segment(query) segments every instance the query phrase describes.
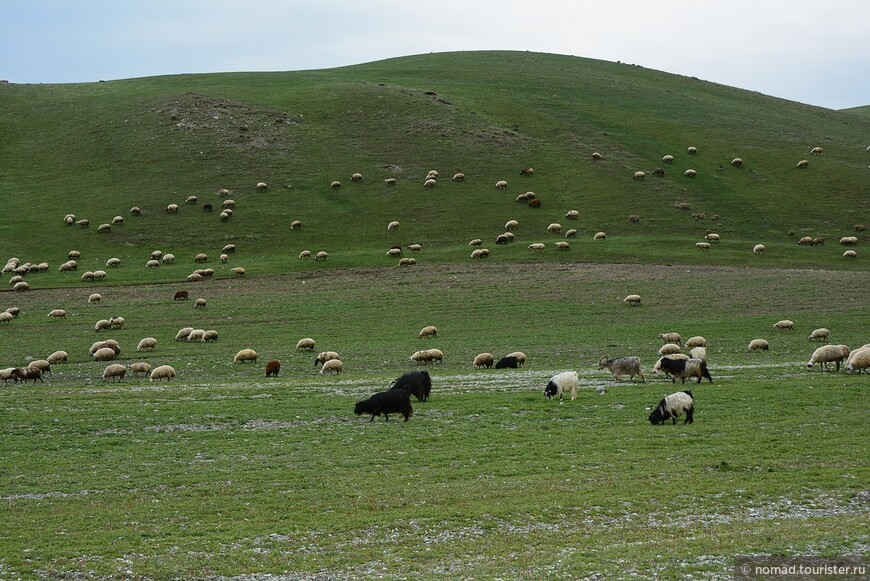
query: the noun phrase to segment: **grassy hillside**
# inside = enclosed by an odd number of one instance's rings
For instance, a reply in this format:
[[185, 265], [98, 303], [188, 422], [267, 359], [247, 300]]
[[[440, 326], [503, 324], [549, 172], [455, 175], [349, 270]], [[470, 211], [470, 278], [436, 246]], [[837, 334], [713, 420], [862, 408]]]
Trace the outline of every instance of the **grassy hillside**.
[[[579, 229], [579, 238], [567, 253], [546, 252], [534, 260], [613, 262], [680, 262], [732, 265], [756, 264], [749, 250], [757, 242], [766, 243], [773, 265], [863, 268], [861, 260], [845, 265], [837, 248], [798, 248], [788, 231], [836, 240], [867, 219], [867, 138], [870, 121], [852, 113], [825, 110], [640, 67], [563, 56], [507, 52], [470, 52], [414, 56], [331, 70], [279, 73], [186, 75], [74, 85], [2, 85], [0, 93], [0, 205], [7, 210], [0, 226], [0, 249], [25, 261], [51, 263], [53, 273], [42, 278], [45, 287], [67, 283], [54, 269], [74, 247], [83, 253], [82, 267], [94, 269], [114, 255], [137, 270], [113, 273], [116, 280], [175, 280], [192, 269], [192, 256], [201, 251], [215, 257], [226, 242], [238, 244], [237, 262], [256, 273], [315, 268], [294, 259], [301, 249], [330, 251], [329, 265], [361, 266], [394, 264], [383, 255], [391, 245], [418, 242], [425, 248], [417, 260], [438, 263], [468, 260], [470, 238], [482, 237], [493, 252], [489, 260], [527, 260], [527, 243], [558, 239], [544, 230], [551, 221]], [[141, 272], [150, 252], [157, 248], [184, 258], [178, 272]], [[229, 188], [237, 209], [226, 224], [200, 208], [206, 201], [219, 206], [218, 188]], [[508, 218], [521, 223], [514, 245], [492, 248]], [[724, 243], [703, 256], [692, 245], [710, 230], [721, 233]], [[514, 202], [515, 196], [533, 190], [543, 202], [538, 211]], [[64, 228], [62, 218], [68, 213], [91, 220], [90, 229]], [[123, 215], [127, 222], [104, 236], [95, 227]], [[431, 168], [440, 171], [439, 187], [426, 191], [421, 184]], [[599, 229], [609, 233], [608, 243], [593, 245], [590, 236]], [[568, 209], [580, 210], [580, 219], [567, 225], [564, 216]], [[182, 204], [177, 216], [164, 214], [169, 203]], [[403, 223], [398, 233], [385, 231], [391, 219]], [[464, 184], [449, 181], [457, 170], [467, 174]], [[519, 168], [533, 166], [535, 177], [520, 177]], [[140, 205], [144, 214], [135, 220], [127, 210]], [[493, 186], [500, 178], [510, 182], [504, 193]], [[808, 169], [796, 170], [798, 160], [812, 158]], [[293, 219], [304, 221], [301, 231], [288, 230]], [[643, 182], [631, 180], [637, 169], [648, 173]], [[667, 171], [661, 179], [649, 175], [659, 165]], [[682, 176], [687, 167], [698, 170], [695, 180]], [[826, 148], [822, 157], [808, 155], [814, 146]], [[745, 161], [741, 169], [728, 165], [738, 155]], [[199, 196], [196, 206], [183, 206], [189, 195]], [[661, 164], [665, 153], [676, 156], [673, 165]], [[349, 182], [354, 171], [365, 176], [361, 183]], [[264, 193], [254, 187], [259, 180], [270, 184]], [[698, 156], [688, 156], [687, 146], [697, 146]], [[396, 177], [397, 186], [384, 185], [387, 177]], [[329, 188], [333, 180], [343, 181], [339, 190]]]

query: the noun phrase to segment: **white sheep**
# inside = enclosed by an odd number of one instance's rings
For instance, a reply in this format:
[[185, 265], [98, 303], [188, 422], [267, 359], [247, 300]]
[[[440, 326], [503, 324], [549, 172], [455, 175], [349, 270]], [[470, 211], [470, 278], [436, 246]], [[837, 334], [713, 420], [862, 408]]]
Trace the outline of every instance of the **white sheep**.
[[547, 231], [551, 233], [561, 233], [562, 229], [562, 228], [561, 224], [557, 223], [552, 223], [547, 226]]
[[190, 333], [194, 331], [194, 327], [185, 327], [180, 329], [177, 333], [175, 337], [175, 341], [182, 341], [187, 339]]
[[107, 275], [106, 271], [101, 270], [97, 270], [93, 272], [93, 280], [104, 280], [107, 276]]
[[543, 252], [545, 249], [545, 244], [541, 243], [533, 243], [528, 246], [528, 247], [531, 251], [536, 252]]
[[545, 388], [544, 393], [548, 400], [554, 397], [558, 396], [561, 402], [565, 393], [569, 393], [572, 401], [576, 400], [576, 396], [579, 385], [579, 378], [576, 371], [566, 371], [555, 375], [551, 378]]
[[387, 178], [383, 181], [388, 185], [396, 185], [397, 181], [396, 178], [391, 178]]
[[846, 374], [850, 375], [856, 372], [861, 373], [870, 366], [870, 347], [864, 346], [852, 352], [849, 356], [845, 363]]
[[111, 232], [111, 225], [108, 223], [103, 223], [98, 226], [97, 231], [99, 233], [107, 233]]
[[500, 190], [505, 190], [508, 186], [508, 182], [504, 180], [499, 180], [496, 184], [496, 188]]
[[424, 186], [425, 188], [430, 189], [435, 188], [437, 185], [437, 180], [433, 178], [427, 178], [424, 182]]
[[813, 147], [810, 152], [811, 155], [821, 155], [824, 153], [824, 149], [821, 147]]
[[695, 245], [698, 249], [706, 251], [711, 249], [711, 244], [708, 242], [699, 242], [695, 243]]
[[132, 363], [129, 367], [130, 371], [132, 372], [134, 377], [141, 373], [144, 375], [148, 375], [151, 371], [152, 367], [149, 363], [140, 361]]
[[663, 155], [662, 161], [666, 163], [673, 163], [674, 159], [674, 156], [672, 155], [665, 155], [664, 157]]
[[116, 381], [119, 382], [123, 380], [125, 375], [127, 371], [127, 367], [121, 364], [109, 364], [105, 369], [102, 375], [103, 382], [111, 378], [117, 378]]
[[598, 231], [593, 237], [594, 240], [606, 240], [606, 233], [602, 231]]
[[20, 292], [24, 292], [30, 290], [30, 286], [28, 282], [24, 281], [16, 282], [13, 286], [13, 291]]
[[311, 251], [307, 250], [302, 250], [304, 251], [301, 251], [298, 257], [299, 260], [304, 260], [302, 259], [309, 260], [311, 257]]
[[66, 311], [62, 309], [54, 309], [48, 313], [48, 317], [51, 318], [66, 318]]
[[394, 231], [399, 229], [400, 225], [401, 224], [397, 221], [390, 221], [387, 227], [388, 232], [389, 231]]
[[426, 364], [432, 362], [433, 356], [429, 350], [420, 350], [413, 353], [409, 358], [409, 362], [415, 362], [419, 364]]
[[152, 351], [156, 348], [157, 342], [156, 338], [151, 337], [148, 337], [141, 339], [136, 348], [137, 352], [146, 351]]
[[51, 374], [51, 364], [48, 360], [42, 359], [32, 360], [28, 365], [28, 368], [35, 368], [40, 370], [44, 374]]
[[707, 340], [702, 336], [693, 336], [684, 343], [687, 348], [699, 347], [697, 346], [706, 347], [707, 345]]
[[402, 249], [398, 247], [394, 247], [389, 249], [386, 253], [386, 255], [392, 257], [396, 257], [401, 256], [402, 252]]
[[690, 359], [696, 359], [706, 361], [707, 357], [706, 347], [702, 346], [696, 346], [690, 350], [689, 355]]
[[855, 246], [858, 242], [858, 238], [855, 236], [846, 236], [839, 239], [839, 244], [845, 246]]
[[232, 211], [230, 210], [225, 210], [220, 213], [219, 217], [221, 221], [225, 222], [230, 219], [232, 215]]
[[323, 375], [327, 373], [341, 374], [343, 370], [343, 364], [341, 360], [337, 359], [332, 359], [325, 362], [320, 370], [320, 374]]
[[197, 298], [195, 302], [195, 308], [206, 308], [207, 304], [207, 300], [203, 298]]
[[673, 343], [669, 343], [662, 346], [658, 351], [660, 356], [670, 355], [674, 354], [681, 353], [681, 347]]
[[519, 223], [516, 219], [511, 219], [505, 223], [504, 229], [507, 231], [512, 231], [518, 228], [519, 227]]
[[168, 365], [162, 365], [155, 368], [151, 371], [149, 379], [152, 381], [163, 379], [169, 381], [176, 376], [176, 372], [174, 368]]
[[107, 330], [111, 328], [110, 320], [102, 319], [96, 322], [94, 326], [95, 331]]
[[98, 349], [93, 353], [92, 357], [94, 361], [107, 361], [111, 360], [115, 358], [116, 354], [115, 350], [110, 347], [103, 347]]
[[142, 212], [140, 208], [137, 206], [132, 206], [129, 211], [131, 215], [138, 216], [140, 216]]
[[797, 168], [807, 168], [809, 164], [809, 160], [803, 159], [805, 160], [800, 160], [797, 165]]
[[743, 163], [743, 161], [741, 158], [737, 157], [738, 158], [734, 158], [731, 162], [730, 165], [734, 167], [741, 167]]
[[420, 251], [422, 247], [421, 245], [416, 243], [412, 243], [407, 246], [408, 249], [413, 252], [418, 252]]
[[786, 330], [794, 330], [794, 323], [790, 320], [781, 320], [774, 324], [774, 328], [779, 331]]
[[178, 212], [179, 206], [173, 203], [166, 206], [165, 212], [171, 214], [175, 214]]
[[205, 334], [205, 329], [195, 329], [189, 333], [186, 339], [189, 342], [200, 342]]
[[16, 376], [17, 368], [15, 367], [8, 368], [0, 369], [0, 379], [3, 379], [4, 383], [8, 383], [9, 380], [17, 380], [17, 374]]
[[82, 228], [87, 228], [89, 225], [89, 220], [87, 219], [80, 219], [75, 222], [75, 224]]
[[258, 355], [256, 351], [252, 349], [247, 348], [239, 351], [234, 357], [233, 362], [237, 363], [249, 361], [250, 362], [256, 362]]
[[848, 259], [853, 259], [857, 257], [857, 255], [856, 251], [852, 250], [847, 250], [842, 254], [843, 258]]
[[413, 266], [417, 264], [417, 262], [415, 258], [404, 257], [403, 259], [402, 257], [398, 263], [398, 266]]
[[95, 277], [94, 276], [94, 272], [92, 271], [86, 271], [82, 274], [81, 279], [83, 281], [93, 281]]
[[290, 229], [292, 230], [296, 230], [301, 229], [301, 228], [303, 224], [301, 220], [293, 220], [290, 225]]
[[341, 182], [337, 180], [331, 182], [330, 187], [333, 189], [339, 189], [341, 186]]
[[693, 155], [697, 154], [697, 148], [694, 146], [689, 146], [687, 149], [688, 154]]
[[598, 152], [593, 152], [591, 156], [593, 160], [601, 160], [603, 155]]
[[222, 209], [227, 209], [234, 208], [235, 206], [235, 201], [232, 199], [225, 199], [222, 203], [221, 205]]
[[167, 254], [163, 255], [161, 259], [164, 264], [173, 264], [175, 260], [175, 258], [174, 254], [170, 253], [165, 253]]
[[624, 303], [629, 305], [636, 306], [641, 304], [641, 296], [637, 294], [633, 294], [626, 296], [623, 300]]
[[683, 176], [692, 178], [696, 177], [697, 172], [693, 169], [686, 169]]
[[762, 244], [756, 244], [753, 248], [753, 252], [757, 254], [761, 254], [765, 252], [766, 251], [766, 247]]
[[813, 330], [808, 339], [810, 341], [827, 341], [829, 337], [830, 331], [826, 328], [820, 328]]
[[578, 233], [578, 229], [568, 229], [565, 234], [565, 238], [576, 238]]
[[682, 346], [682, 342], [680, 334], [675, 332], [667, 332], [667, 333], [658, 334], [658, 338], [662, 340], [664, 344], [671, 343], [676, 344]]
[[123, 317], [118, 316], [116, 317], [111, 317], [109, 320], [109, 327], [112, 329], [122, 329], [126, 321]]
[[463, 182], [465, 179], [465, 174], [460, 172], [457, 172], [452, 178], [452, 180], [456, 182]]
[[160, 267], [160, 263], [158, 260], [152, 259], [147, 261], [146, 266], [147, 268], [151, 269]]
[[573, 220], [579, 219], [579, 211], [575, 210], [572, 209], [567, 212], [565, 216], [566, 219], [575, 219]]
[[472, 239], [469, 243], [470, 246], [481, 246], [482, 244], [482, 239], [478, 238], [474, 239]]
[[361, 173], [353, 173], [351, 177], [351, 181], [354, 182], [361, 182], [363, 177]]
[[312, 338], [303, 338], [298, 341], [296, 347], [297, 350], [313, 350], [315, 347], [315, 340]]
[[570, 247], [569, 243], [565, 241], [558, 241], [554, 243], [554, 247], [561, 250], [568, 250]]
[[318, 251], [315, 256], [315, 261], [325, 261], [328, 257], [328, 253], [325, 251]]
[[106, 265], [107, 267], [114, 268], [118, 267], [121, 265], [121, 261], [118, 257], [114, 257], [107, 260]]
[[494, 364], [494, 357], [491, 353], [485, 352], [477, 355], [474, 359], [472, 364], [474, 368], [479, 368], [484, 367], [491, 368]]
[[642, 171], [635, 171], [633, 175], [633, 179], [637, 181], [641, 181], [645, 179], [645, 173]]
[[720, 235], [717, 233], [707, 233], [709, 234], [705, 235], [705, 240], [709, 241], [710, 242], [719, 242], [720, 240]]
[[[263, 182], [259, 182], [256, 184], [256, 188], [260, 190], [266, 190], [268, 187], [267, 183]], [[221, 195], [228, 195], [230, 191], [226, 190], [220, 190], [223, 192], [227, 192], [223, 194]]]
[[67, 362], [68, 358], [68, 352], [60, 350], [54, 352], [48, 356], [47, 361], [51, 364], [63, 363]]
[[527, 355], [523, 352], [517, 351], [509, 354], [505, 357], [513, 357], [516, 359], [518, 366], [523, 366], [527, 359]]
[[836, 371], [839, 371], [840, 363], [849, 356], [849, 348], [845, 345], [825, 345], [815, 350], [806, 366], [808, 371], [812, 369], [815, 364], [819, 363], [821, 368], [828, 369], [828, 363], [833, 362], [836, 364]]
[[429, 325], [422, 328], [418, 335], [418, 338], [431, 337], [437, 337], [437, 327]]
[[485, 258], [488, 254], [483, 251], [487, 249], [476, 248], [478, 249], [473, 250], [471, 254], [471, 258], [474, 259], [480, 259]]
[[109, 348], [113, 350], [116, 355], [120, 354], [121, 350], [119, 346], [118, 342], [112, 339], [106, 339], [106, 340], [94, 342], [90, 348], [89, 353], [93, 356], [99, 349], [104, 348]]
[[200, 341], [203, 342], [212, 342], [212, 343], [217, 341], [219, 336], [217, 330], [205, 330], [202, 334]]

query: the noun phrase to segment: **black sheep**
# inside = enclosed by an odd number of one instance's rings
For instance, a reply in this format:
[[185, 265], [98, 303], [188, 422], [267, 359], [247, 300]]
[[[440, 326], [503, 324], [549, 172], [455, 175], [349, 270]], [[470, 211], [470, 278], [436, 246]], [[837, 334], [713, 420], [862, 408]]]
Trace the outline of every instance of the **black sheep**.
[[390, 389], [402, 389], [415, 396], [418, 401], [423, 402], [428, 400], [431, 390], [431, 378], [427, 371], [411, 371], [394, 380], [390, 385]]
[[496, 363], [495, 367], [496, 369], [513, 368], [518, 368], [519, 364], [517, 358], [514, 356], [507, 356], [502, 358]]
[[391, 390], [375, 393], [368, 399], [357, 402], [354, 409], [356, 415], [369, 414], [373, 415], [370, 421], [374, 421], [375, 416], [384, 415], [386, 422], [390, 413], [401, 413], [407, 422], [413, 414], [413, 409], [411, 405], [408, 391], [401, 389], [391, 389]]

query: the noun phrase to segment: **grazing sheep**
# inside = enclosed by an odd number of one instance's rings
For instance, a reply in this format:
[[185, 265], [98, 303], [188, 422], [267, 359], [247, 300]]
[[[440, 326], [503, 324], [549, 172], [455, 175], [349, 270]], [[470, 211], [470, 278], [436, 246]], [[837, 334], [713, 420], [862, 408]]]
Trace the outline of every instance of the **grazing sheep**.
[[315, 357], [314, 362], [315, 367], [319, 364], [321, 365], [325, 363], [330, 360], [341, 358], [338, 353], [333, 351], [326, 351], [320, 353]]
[[309, 260], [311, 257], [311, 251], [307, 250], [302, 250], [304, 251], [301, 251], [298, 257], [299, 260], [304, 260], [302, 259]]
[[532, 250], [534, 252], [543, 252], [545, 248], [545, 244], [541, 243], [533, 243], [528, 246], [528, 249]]
[[483, 251], [487, 249], [481, 249], [479, 248], [472, 251], [471, 255], [470, 255], [472, 259], [479, 259], [486, 258], [489, 254]]
[[206, 308], [207, 304], [207, 303], [206, 299], [202, 298], [197, 298], [195, 302], [195, 308]]
[[14, 381], [17, 382], [17, 376], [16, 374], [17, 368], [12, 367], [10, 368], [0, 369], [0, 379], [3, 379], [4, 383], [8, 383], [9, 379]]
[[398, 261], [398, 266], [411, 266], [416, 265], [417, 262], [415, 258], [411, 258], [405, 257], [406, 258], [401, 258], [399, 262]]
[[29, 378], [35, 383], [37, 379], [41, 382], [45, 382], [42, 378], [42, 370], [34, 367], [26, 367], [24, 368], [14, 368], [12, 375], [16, 383], [19, 381], [26, 383]]
[[730, 165], [734, 167], [741, 167], [743, 163], [743, 161], [741, 158], [737, 157], [738, 158], [734, 158], [731, 162]]
[[234, 357], [233, 362], [237, 363], [249, 361], [250, 362], [256, 362], [258, 355], [256, 351], [252, 349], [241, 349]]
[[565, 234], [565, 238], [576, 238], [578, 233], [578, 229], [569, 229]]
[[766, 247], [762, 244], [758, 244], [753, 247], [753, 252], [757, 254], [761, 254], [765, 252], [766, 251]]
[[428, 189], [436, 188], [437, 184], [437, 180], [433, 178], [429, 178], [424, 181], [424, 187]]
[[658, 338], [662, 340], [665, 344], [669, 343], [673, 343], [682, 346], [681, 337], [679, 333], [671, 332], [666, 333], [658, 334]]
[[219, 216], [220, 220], [225, 222], [226, 221], [232, 216], [232, 212], [229, 210], [223, 210]]
[[558, 241], [554, 243], [555, 248], [562, 250], [568, 250], [570, 247], [569, 243], [564, 241]]
[[418, 335], [418, 338], [430, 337], [437, 337], [437, 327], [429, 325], [422, 328]]
[[315, 261], [325, 261], [328, 257], [328, 253], [325, 251], [318, 251], [315, 256]]
[[390, 221], [387, 227], [388, 232], [389, 231], [394, 231], [399, 229], [400, 225], [401, 224], [397, 221]]
[[552, 223], [547, 227], [547, 231], [551, 233], [561, 233], [562, 228], [561, 224], [556, 223]]
[[673, 163], [674, 159], [675, 158], [671, 155], [665, 155], [664, 157], [663, 155], [662, 161], [666, 163]]
[[469, 243], [469, 245], [474, 246], [481, 246], [482, 244], [482, 239], [478, 238], [474, 239], [472, 239]]
[[105, 369], [102, 375], [103, 382], [111, 378], [117, 378], [116, 382], [122, 381], [127, 371], [127, 367], [121, 364], [109, 364]]
[[460, 172], [453, 175], [452, 179], [453, 181], [458, 182], [464, 182], [465, 178], [465, 174]]
[[800, 238], [798, 244], [801, 245], [812, 245], [813, 241], [813, 238], [809, 236], [805, 236]]
[[527, 176], [533, 176], [534, 174], [534, 169], [530, 167], [527, 167], [520, 170], [520, 175]]
[[856, 372], [861, 373], [870, 366], [870, 347], [864, 346], [852, 352], [847, 359], [845, 363], [845, 367], [847, 375], [851, 375]]
[[95, 270], [93, 274], [93, 279], [96, 280], [103, 280], [107, 277], [107, 273], [105, 271], [101, 270]]
[[504, 229], [507, 231], [512, 231], [518, 228], [519, 227], [519, 223], [516, 219], [511, 219], [505, 223]]
[[518, 352], [514, 352], [510, 353], [505, 357], [512, 357], [516, 359], [518, 366], [522, 367], [526, 361], [527, 357], [525, 353], [517, 351]]
[[855, 246], [858, 242], [858, 238], [855, 236], [846, 236], [839, 239], [839, 244], [845, 246]]
[[702, 346], [695, 346], [690, 350], [689, 355], [689, 359], [698, 359], [706, 362], [706, 347]]
[[[258, 182], [255, 187], [259, 190], [266, 190], [268, 187], [267, 183], [263, 182]], [[228, 195], [228, 190], [226, 194], [223, 195]]]
[[180, 290], [175, 292], [174, 297], [174, 301], [184, 301], [188, 300], [189, 296], [189, 292], [185, 290]]
[[781, 320], [774, 324], [774, 328], [779, 331], [786, 330], [794, 330], [794, 323], [790, 320]]
[[200, 342], [204, 336], [206, 330], [202, 329], [195, 329], [189, 333], [186, 339], [189, 342]]
[[387, 256], [396, 257], [400, 256], [402, 253], [402, 249], [399, 247], [394, 247], [389, 249], [386, 253]]
[[769, 341], [762, 339], [754, 339], [749, 343], [748, 350], [752, 352], [763, 351], [769, 351]]
[[579, 219], [579, 211], [575, 210], [570, 210], [566, 213], [565, 218], [568, 219], [575, 219], [573, 220]]
[[697, 242], [695, 245], [698, 249], [703, 250], [710, 250], [712, 245], [708, 242]]
[[664, 168], [658, 167], [653, 170], [653, 175], [657, 177], [662, 177], [666, 174]]
[[219, 336], [217, 330], [205, 330], [202, 334], [200, 341], [203, 342], [212, 342], [212, 343], [217, 341]]
[[111, 348], [117, 356], [122, 352], [118, 343], [118, 342], [112, 339], [106, 339], [108, 340], [94, 342], [89, 349], [89, 353], [93, 356], [99, 349], [104, 348]]
[[140, 216], [142, 212], [140, 208], [137, 206], [132, 206], [129, 211], [131, 215], [136, 216]]
[[558, 396], [561, 402], [565, 393], [569, 393], [572, 401], [576, 399], [577, 390], [579, 387], [579, 378], [576, 371], [566, 371], [555, 375], [550, 379], [545, 388], [544, 393], [548, 400]]
[[315, 347], [315, 340], [311, 338], [303, 338], [298, 341], [296, 346], [296, 350], [313, 350]]
[[141, 339], [136, 348], [137, 352], [146, 351], [152, 351], [156, 348], [157, 342], [156, 338], [151, 337], [148, 337]]
[[362, 181], [362, 177], [363, 177], [361, 173], [353, 173], [351, 177], [351, 181], [354, 182], [358, 182]]
[[710, 242], [719, 242], [720, 240], [720, 235], [716, 233], [707, 233], [709, 234], [705, 235], [705, 240], [709, 241]]
[[161, 263], [157, 260], [153, 259], [147, 261], [146, 266], [148, 268], [159, 268], [160, 264]]
[[140, 361], [132, 363], [129, 367], [130, 371], [132, 372], [134, 377], [141, 373], [144, 375], [148, 375], [151, 371], [152, 367], [149, 363]]
[[645, 173], [642, 171], [635, 171], [633, 175], [633, 179], [637, 181], [640, 181], [645, 179]]
[[811, 155], [821, 155], [824, 153], [824, 149], [821, 147], [813, 147], [810, 152]]
[[697, 383], [701, 383], [702, 379], [707, 378], [712, 384], [712, 378], [707, 367], [706, 361], [699, 359], [679, 359], [663, 357], [658, 361], [657, 365], [669, 375], [674, 383], [676, 378], [680, 378], [682, 383], [685, 383], [686, 378], [697, 378]]
[[813, 330], [808, 339], [810, 341], [828, 341], [830, 332], [827, 328], [820, 328]]
[[184, 327], [178, 331], [175, 337], [175, 341], [181, 341], [185, 340], [189, 337], [190, 333], [194, 331], [194, 327]]
[[444, 355], [442, 351], [433, 347], [432, 349], [425, 350], [433, 364], [439, 362], [443, 363], [443, 359]]
[[331, 182], [330, 187], [333, 189], [339, 189], [341, 186], [341, 182], [337, 180]]
[[343, 370], [343, 364], [341, 360], [337, 359], [332, 359], [325, 362], [320, 370], [320, 374], [323, 375], [327, 373], [341, 374]]
[[598, 231], [593, 237], [594, 240], [606, 240], [606, 233], [604, 232]]
[[87, 219], [80, 219], [75, 222], [75, 224], [82, 228], [87, 228], [89, 225], [89, 220]]
[[116, 355], [115, 351], [109, 347], [104, 347], [97, 350], [93, 353], [92, 357], [94, 361], [108, 361], [114, 359]]
[[48, 313], [48, 317], [51, 318], [66, 318], [66, 311], [62, 309], [54, 309]]
[[504, 180], [501, 180], [497, 182], [495, 187], [500, 190], [505, 190], [508, 186], [508, 182]]
[[7, 308], [5, 312], [13, 316], [13, 318], [17, 318], [18, 317], [20, 313], [20, 308], [18, 307], [13, 307], [15, 306]]
[[265, 367], [265, 377], [277, 377], [280, 371], [280, 361], [276, 360], [270, 360]]
[[121, 265], [121, 261], [118, 257], [114, 257], [107, 260], [106, 265], [108, 267], [115, 268], [120, 266]]
[[673, 343], [669, 343], [664, 345], [659, 349], [658, 353], [662, 356], [676, 354], [682, 352], [681, 347]]
[[222, 209], [230, 209], [235, 207], [235, 201], [231, 199], [227, 199], [222, 202], [221, 208], [222, 206]]
[[206, 262], [208, 261], [208, 257], [206, 254], [202, 253], [198, 253], [195, 257], [194, 259], [196, 263], [201, 263]]
[[421, 251], [422, 246], [421, 245], [416, 243], [412, 243], [407, 246], [408, 249], [413, 252], [417, 252]]
[[40, 369], [43, 374], [51, 374], [51, 363], [47, 360], [41, 359], [31, 361], [27, 367]]
[[505, 356], [500, 359], [495, 365], [495, 369], [517, 368], [520, 366], [516, 357], [510, 356]]
[[48, 356], [47, 360], [50, 364], [65, 363], [68, 361], [68, 352], [60, 350], [54, 352]]
[[687, 148], [687, 150], [688, 154], [693, 155], [697, 154], [697, 148], [693, 146], [691, 146]]
[[169, 214], [176, 214], [178, 211], [179, 206], [178, 205], [173, 203], [174, 204], [170, 204], [166, 207], [165, 212]]
[[856, 258], [858, 256], [857, 255], [856, 251], [852, 250], [848, 250], [843, 253], [843, 258], [850, 259]]
[[627, 295], [623, 300], [624, 303], [634, 306], [637, 306], [641, 304], [641, 296], [636, 294]]
[[630, 357], [612, 358], [609, 359], [605, 357], [599, 361], [599, 369], [607, 368], [613, 375], [616, 381], [619, 381], [622, 375], [629, 375], [629, 381], [636, 375], [640, 376], [641, 381], [645, 383], [645, 378], [642, 372], [639, 358], [635, 356]]
[[693, 423], [694, 401], [691, 391], [681, 391], [669, 395], [663, 398], [658, 405], [651, 413], [648, 419], [652, 425], [663, 425], [668, 419], [672, 419], [674, 425], [676, 425], [677, 419], [685, 413], [686, 417], [683, 424]]
[[18, 292], [24, 292], [29, 290], [30, 286], [28, 282], [24, 281], [16, 282], [13, 286], [13, 291]]
[[805, 365], [808, 371], [812, 369], [815, 364], [820, 364], [820, 367], [826, 370], [828, 369], [828, 363], [834, 362], [836, 366], [836, 371], [839, 372], [840, 363], [849, 356], [850, 351], [846, 345], [826, 345], [816, 349], [812, 355], [810, 361]]
[[162, 365], [153, 369], [150, 374], [150, 381], [165, 379], [169, 382], [176, 374], [175, 369], [168, 365]]
[[111, 325], [110, 321], [105, 319], [101, 319], [96, 322], [94, 326], [95, 331], [100, 332], [98, 331], [110, 329]]
[[414, 396], [419, 402], [426, 402], [430, 396], [431, 390], [431, 378], [428, 371], [423, 370], [419, 371], [412, 371], [404, 374], [397, 379], [392, 381], [390, 385], [390, 389], [400, 389], [405, 391]]
[[409, 362], [415, 362], [418, 364], [427, 364], [433, 362], [433, 354], [428, 350], [420, 350], [413, 353], [409, 358]]
[[111, 225], [107, 223], [103, 223], [98, 226], [97, 231], [99, 233], [107, 233], [111, 232]]
[[293, 220], [290, 225], [291, 230], [296, 230], [301, 229], [301, 228], [303, 224], [301, 220]]
[[397, 181], [396, 178], [394, 178], [390, 177], [392, 178], [387, 178], [383, 181], [388, 185], [392, 185], [390, 186], [396, 185]]
[[125, 323], [125, 319], [119, 316], [117, 317], [111, 317], [109, 320], [109, 327], [112, 329], [122, 329]]
[[809, 161], [804, 159], [805, 160], [800, 160], [797, 165], [797, 168], [802, 168], [800, 169], [807, 168], [809, 164]]
[[700, 346], [702, 347], [706, 347], [707, 343], [705, 338], [701, 336], [694, 336], [687, 340], [685, 344], [686, 348], [691, 348]]
[[515, 201], [519, 203], [525, 203], [535, 199], [536, 195], [533, 191], [529, 191], [516, 197]]
[[375, 393], [367, 399], [360, 401], [355, 404], [354, 412], [356, 415], [371, 414], [370, 422], [374, 421], [375, 417], [383, 414], [387, 422], [389, 414], [402, 414], [406, 423], [414, 413], [410, 401], [409, 391], [403, 389], [391, 389], [389, 390]]
[[692, 178], [696, 177], [697, 172], [693, 169], [686, 169], [683, 176]]
[[480, 367], [492, 368], [494, 364], [494, 356], [490, 353], [485, 352], [477, 355], [474, 359], [472, 364], [474, 368], [482, 368]]
[[598, 152], [593, 152], [591, 156], [593, 160], [600, 160], [602, 159], [602, 155]]

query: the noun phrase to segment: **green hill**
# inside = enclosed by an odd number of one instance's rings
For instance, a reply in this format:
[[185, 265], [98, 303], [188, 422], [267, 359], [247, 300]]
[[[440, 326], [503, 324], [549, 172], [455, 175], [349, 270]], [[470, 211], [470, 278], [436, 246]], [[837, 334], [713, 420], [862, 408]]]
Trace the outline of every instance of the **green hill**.
[[[192, 265], [198, 251], [215, 258], [226, 242], [238, 245], [236, 262], [257, 273], [338, 266], [394, 264], [384, 253], [391, 245], [423, 244], [418, 260], [439, 263], [469, 260], [468, 240], [481, 237], [492, 252], [489, 260], [529, 260], [528, 243], [556, 241], [545, 229], [552, 221], [580, 231], [569, 252], [547, 251], [534, 260], [617, 262], [748, 264], [758, 262], [749, 249], [759, 241], [768, 246], [767, 265], [848, 268], [834, 242], [866, 220], [868, 118], [851, 112], [830, 111], [642, 67], [564, 56], [516, 52], [461, 52], [404, 57], [344, 68], [301, 72], [185, 75], [66, 85], [0, 85], [0, 249], [25, 261], [51, 263], [52, 273], [44, 285], [65, 284], [55, 268], [72, 248], [82, 251], [81, 269], [103, 267], [109, 256], [142, 267], [153, 249], [172, 252]], [[115, 281], [179, 280], [180, 267], [174, 271], [119, 270]], [[495, 247], [495, 239], [509, 218], [521, 222], [513, 245]], [[229, 188], [236, 207], [228, 222], [219, 220], [219, 188]], [[693, 244], [710, 231], [721, 233], [723, 242], [710, 253], [698, 253]], [[295, 260], [301, 250], [328, 250], [328, 262], [317, 266]], [[830, 242], [825, 249], [797, 247], [795, 236], [823, 236]], [[90, 221], [90, 228], [65, 227], [62, 220], [68, 212]], [[532, 190], [543, 204], [536, 210], [514, 200]], [[107, 235], [95, 230], [118, 214], [126, 220]], [[424, 176], [434, 168], [440, 175], [436, 189], [423, 189]], [[608, 233], [607, 243], [593, 243], [591, 235], [600, 230]], [[177, 216], [164, 213], [170, 202], [182, 206]], [[577, 222], [563, 218], [570, 208], [580, 212]], [[390, 220], [402, 222], [398, 232], [386, 232]], [[459, 170], [467, 176], [463, 184], [449, 180]], [[519, 176], [522, 167], [534, 167], [534, 177]], [[140, 218], [128, 214], [133, 205], [143, 208]], [[494, 187], [502, 178], [510, 183], [504, 192]], [[288, 227], [296, 218], [304, 223], [298, 232]], [[645, 181], [632, 180], [635, 171], [646, 171]], [[656, 166], [666, 169], [663, 178], [651, 176]], [[689, 167], [698, 171], [694, 180], [682, 175]], [[745, 161], [739, 169], [729, 164], [738, 155]], [[674, 164], [662, 164], [665, 153], [675, 156]], [[363, 174], [362, 182], [350, 183], [354, 171]], [[815, 146], [824, 147], [823, 156], [809, 155]], [[811, 160], [807, 169], [796, 168], [801, 158]], [[214, 203], [215, 212], [203, 212], [203, 203]], [[196, 205], [183, 204], [190, 195], [198, 196]]]

